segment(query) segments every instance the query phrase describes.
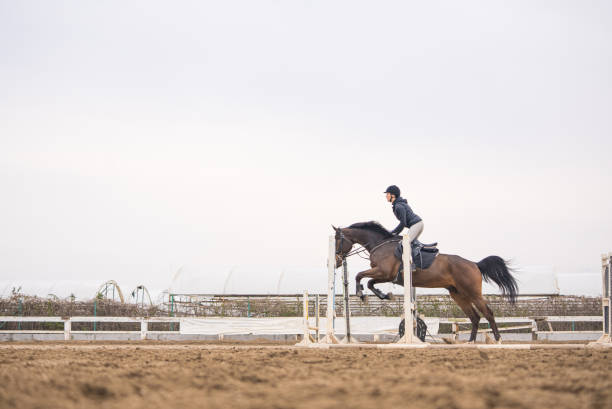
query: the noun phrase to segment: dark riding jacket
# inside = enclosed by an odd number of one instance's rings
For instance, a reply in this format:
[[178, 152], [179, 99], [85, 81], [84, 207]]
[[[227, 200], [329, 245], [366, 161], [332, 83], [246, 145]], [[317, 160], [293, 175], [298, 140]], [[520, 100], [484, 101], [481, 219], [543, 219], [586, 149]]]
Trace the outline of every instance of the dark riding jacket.
[[391, 233], [395, 235], [399, 234], [405, 227], [410, 227], [423, 220], [419, 216], [415, 214], [408, 204], [406, 199], [399, 197], [392, 204], [393, 211], [396, 217], [400, 222], [399, 224]]

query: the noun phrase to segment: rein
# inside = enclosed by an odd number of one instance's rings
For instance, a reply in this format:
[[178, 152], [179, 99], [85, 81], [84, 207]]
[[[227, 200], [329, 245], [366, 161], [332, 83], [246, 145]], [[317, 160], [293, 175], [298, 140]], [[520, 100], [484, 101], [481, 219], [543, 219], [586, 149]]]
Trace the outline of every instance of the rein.
[[363, 258], [365, 259], [369, 259], [369, 257], [366, 257], [362, 256], [362, 253], [367, 252], [367, 249], [363, 246], [351, 251], [344, 256], [346, 258], [347, 258], [354, 255], [358, 255]]
[[344, 235], [340, 229], [340, 240], [338, 248], [337, 248], [335, 253], [336, 255], [341, 257], [343, 260], [353, 255], [358, 255], [364, 259], [368, 259], [368, 257], [365, 257], [361, 254], [367, 251], [367, 249], [363, 246], [354, 250], [349, 251], [347, 254], [342, 254], [343, 242], [345, 238]]

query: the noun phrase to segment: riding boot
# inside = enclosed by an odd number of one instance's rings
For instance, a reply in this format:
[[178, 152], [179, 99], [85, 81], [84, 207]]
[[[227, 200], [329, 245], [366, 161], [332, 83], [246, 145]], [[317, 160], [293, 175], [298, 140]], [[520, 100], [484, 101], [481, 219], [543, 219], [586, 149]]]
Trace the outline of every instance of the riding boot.
[[394, 284], [399, 285], [403, 285], [403, 264], [402, 264], [396, 276], [392, 282]]
[[416, 239], [414, 239], [411, 243], [412, 260], [411, 267], [411, 271], [413, 274], [416, 270], [416, 261], [417, 257], [420, 257], [420, 252], [423, 248], [423, 244]]

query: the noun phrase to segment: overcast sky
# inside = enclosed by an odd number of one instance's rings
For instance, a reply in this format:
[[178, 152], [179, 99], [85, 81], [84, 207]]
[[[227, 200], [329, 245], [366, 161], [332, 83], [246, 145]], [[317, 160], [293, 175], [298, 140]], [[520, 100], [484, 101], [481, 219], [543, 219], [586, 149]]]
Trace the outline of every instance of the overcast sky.
[[[441, 250], [477, 261], [493, 253], [514, 261], [524, 291], [548, 291], [555, 273], [565, 294], [600, 294], [600, 254], [612, 250], [612, 46], [612, 3], [605, 1], [448, 1], [444, 2], [272, 1], [0, 1], [0, 292], [5, 295], [15, 284], [30, 293], [91, 297], [100, 283], [115, 278], [126, 292], [143, 283], [156, 294], [172, 285], [175, 291], [215, 293], [266, 293], [280, 291], [284, 293], [325, 290], [325, 263], [330, 224], [345, 226], [357, 221], [378, 220], [390, 229], [397, 223], [382, 193], [387, 184], [397, 184], [425, 225], [422, 241], [439, 241]], [[351, 274], [366, 268], [365, 262], [350, 260]]]

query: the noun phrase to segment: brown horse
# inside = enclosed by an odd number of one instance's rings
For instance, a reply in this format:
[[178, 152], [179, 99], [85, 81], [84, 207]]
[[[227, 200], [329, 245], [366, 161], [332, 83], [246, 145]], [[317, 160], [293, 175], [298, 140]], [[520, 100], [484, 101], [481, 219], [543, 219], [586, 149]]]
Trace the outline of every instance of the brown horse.
[[[515, 302], [518, 291], [517, 283], [503, 259], [497, 256], [489, 256], [477, 263], [465, 259], [456, 255], [439, 254], [429, 268], [424, 270], [418, 269], [412, 273], [412, 285], [416, 287], [435, 288], [446, 288], [453, 299], [473, 323], [469, 342], [475, 342], [481, 314], [488, 320], [496, 341], [500, 341], [500, 335], [492, 312], [482, 294], [482, 279], [488, 282], [491, 280], [499, 286], [503, 296], [507, 297], [511, 303]], [[336, 267], [340, 266], [355, 244], [363, 246], [370, 254], [371, 269], [360, 272], [356, 275], [357, 295], [364, 299], [363, 287], [359, 282], [365, 277], [369, 277], [368, 288], [381, 299], [389, 299], [390, 295], [382, 292], [373, 286], [378, 283], [391, 282], [397, 277], [401, 262], [394, 255], [394, 251], [401, 236], [395, 236], [377, 222], [355, 223], [347, 228], [337, 228], [332, 226], [336, 232]]]

